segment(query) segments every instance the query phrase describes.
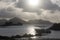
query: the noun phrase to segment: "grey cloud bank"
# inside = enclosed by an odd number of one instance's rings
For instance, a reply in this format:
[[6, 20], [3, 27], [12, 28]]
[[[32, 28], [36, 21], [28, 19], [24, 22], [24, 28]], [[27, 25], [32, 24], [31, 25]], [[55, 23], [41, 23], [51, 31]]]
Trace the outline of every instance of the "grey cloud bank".
[[[24, 2], [21, 0], [16, 0], [19, 2], [15, 3], [15, 0], [14, 1], [12, 0], [14, 2], [11, 2], [8, 4], [7, 0], [3, 1], [5, 0], [1, 1], [0, 2], [0, 16], [3, 17], [8, 17], [9, 18], [14, 17], [18, 17], [25, 20], [40, 20], [40, 19], [49, 21], [55, 23], [60, 23], [60, 8], [59, 3], [56, 3], [55, 0], [42, 0], [42, 2], [37, 12], [30, 12], [25, 9], [26, 7], [22, 5], [24, 5]], [[25, 10], [26, 12], [23, 11]], [[59, 2], [60, 2], [60, 1], [59, 0]], [[14, 3], [14, 4], [13, 5], [13, 3]], [[38, 14], [39, 14], [39, 15], [38, 16]]]

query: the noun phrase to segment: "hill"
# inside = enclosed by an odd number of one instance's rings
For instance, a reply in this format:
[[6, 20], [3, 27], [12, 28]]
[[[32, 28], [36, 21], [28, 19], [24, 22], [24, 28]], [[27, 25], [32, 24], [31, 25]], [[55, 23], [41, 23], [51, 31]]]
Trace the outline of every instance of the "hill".
[[60, 32], [60, 23], [55, 23], [54, 25], [49, 28], [49, 29], [54, 30], [59, 30]]

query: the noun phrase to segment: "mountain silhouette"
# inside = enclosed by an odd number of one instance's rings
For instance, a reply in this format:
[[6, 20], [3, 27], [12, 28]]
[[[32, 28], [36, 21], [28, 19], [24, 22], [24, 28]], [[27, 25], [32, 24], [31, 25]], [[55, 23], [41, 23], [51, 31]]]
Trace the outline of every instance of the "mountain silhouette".
[[0, 26], [5, 24], [7, 21], [6, 19], [0, 19]]
[[40, 24], [53, 24], [49, 21], [43, 20], [30, 20], [29, 23], [33, 23]]
[[60, 32], [60, 23], [54, 23], [56, 24], [52, 24], [54, 25], [49, 28], [49, 29], [54, 30], [59, 30]]
[[3, 26], [7, 26], [18, 25], [22, 25], [27, 22], [19, 18], [15, 17], [11, 19], [4, 23], [6, 24], [2, 25]]
[[27, 22], [17, 17], [15, 17], [11, 19], [8, 21], [14, 23], [12, 24], [22, 23], [23, 24]]

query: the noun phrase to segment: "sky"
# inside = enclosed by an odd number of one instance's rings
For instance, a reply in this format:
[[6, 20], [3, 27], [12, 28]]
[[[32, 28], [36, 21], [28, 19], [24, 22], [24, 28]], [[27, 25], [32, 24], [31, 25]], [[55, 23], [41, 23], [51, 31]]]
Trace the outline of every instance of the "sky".
[[39, 6], [37, 8], [36, 6], [34, 7], [27, 6], [26, 2], [28, 1], [26, 0], [0, 0], [0, 17], [3, 17], [1, 18], [6, 17], [7, 18], [18, 17], [24, 20], [28, 20], [26, 21], [31, 20], [41, 20], [39, 19], [49, 21], [53, 23], [60, 23], [60, 0], [40, 0], [39, 2]]

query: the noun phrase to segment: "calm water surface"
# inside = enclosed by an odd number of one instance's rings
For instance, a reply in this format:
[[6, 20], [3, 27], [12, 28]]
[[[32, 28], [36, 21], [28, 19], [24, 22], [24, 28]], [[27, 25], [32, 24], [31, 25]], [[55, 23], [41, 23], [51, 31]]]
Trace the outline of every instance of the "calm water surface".
[[36, 27], [33, 25], [24, 25], [22, 26], [9, 26], [1, 28], [0, 29], [0, 35], [6, 36], [10, 36], [14, 35], [12, 36], [17, 35], [22, 35], [26, 33], [35, 35], [35, 28], [39, 29], [38, 28], [40, 27]]

